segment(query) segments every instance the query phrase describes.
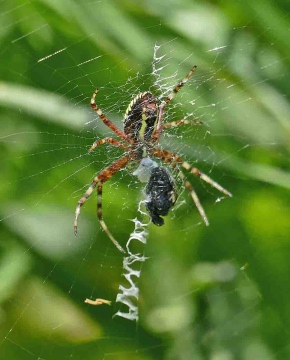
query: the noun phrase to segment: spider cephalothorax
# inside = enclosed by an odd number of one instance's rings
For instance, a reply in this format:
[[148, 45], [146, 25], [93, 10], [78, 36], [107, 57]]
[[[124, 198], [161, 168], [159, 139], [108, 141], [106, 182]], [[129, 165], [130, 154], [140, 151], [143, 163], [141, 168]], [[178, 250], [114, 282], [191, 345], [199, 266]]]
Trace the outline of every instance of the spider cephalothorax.
[[[177, 155], [169, 151], [160, 149], [158, 141], [163, 130], [173, 127], [189, 124], [198, 125], [202, 123], [194, 120], [180, 120], [169, 123], [162, 123], [165, 108], [178, 92], [194, 73], [196, 66], [193, 66], [189, 73], [175, 86], [170, 94], [159, 105], [157, 100], [151, 92], [143, 92], [134, 97], [130, 103], [125, 113], [124, 120], [124, 132], [115, 126], [103, 113], [96, 103], [95, 100], [98, 90], [95, 91], [91, 100], [91, 106], [105, 125], [106, 125], [118, 136], [119, 140], [108, 137], [95, 141], [89, 150], [89, 152], [93, 151], [96, 147], [106, 143], [121, 148], [125, 151], [125, 155], [113, 162], [107, 167], [97, 174], [93, 181], [83, 196], [78, 202], [75, 213], [74, 228], [75, 235], [77, 235], [77, 222], [81, 207], [92, 193], [95, 188], [97, 188], [98, 199], [97, 204], [97, 215], [103, 229], [115, 245], [120, 251], [125, 252], [124, 250], [115, 239], [109, 230], [103, 219], [102, 210], [102, 185], [117, 172], [126, 166], [129, 162], [141, 162], [146, 158], [158, 158], [167, 163], [173, 168], [179, 168], [178, 176], [182, 179], [184, 186], [188, 189], [195, 204], [206, 225], [210, 224], [209, 223], [203, 208], [194, 189], [181, 170], [182, 168], [197, 176], [229, 197], [233, 195], [199, 170], [183, 160]], [[151, 204], [148, 209], [153, 222], [160, 222], [156, 225], [162, 225], [158, 216], [167, 214], [170, 208], [174, 205], [177, 195], [172, 187], [172, 183], [168, 174], [163, 167], [158, 170], [163, 177], [162, 183], [171, 191], [172, 198], [156, 187], [154, 171], [149, 178], [149, 191], [151, 198]], [[159, 200], [153, 197], [161, 196]]]

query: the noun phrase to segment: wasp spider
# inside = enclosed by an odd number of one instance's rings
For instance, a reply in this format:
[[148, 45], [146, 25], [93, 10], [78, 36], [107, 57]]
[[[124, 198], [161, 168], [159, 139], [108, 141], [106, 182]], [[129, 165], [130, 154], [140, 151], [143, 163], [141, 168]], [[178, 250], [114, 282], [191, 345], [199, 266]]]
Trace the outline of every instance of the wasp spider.
[[[95, 101], [99, 89], [95, 91], [91, 99], [91, 106], [105, 125], [107, 125], [119, 139], [108, 137], [98, 140], [93, 143], [89, 150], [90, 153], [97, 147], [103, 144], [107, 143], [120, 148], [124, 150], [124, 155], [99, 172], [83, 196], [78, 202], [75, 213], [74, 228], [75, 235], [77, 235], [77, 223], [81, 208], [96, 187], [98, 196], [97, 205], [97, 216], [104, 231], [121, 252], [126, 252], [112, 235], [103, 219], [102, 208], [102, 194], [103, 184], [112, 177], [112, 176], [131, 162], [140, 162], [146, 158], [160, 158], [162, 162], [167, 163], [174, 168], [178, 167], [179, 171], [178, 175], [182, 180], [186, 188], [189, 192], [198, 210], [206, 225], [209, 224], [206, 214], [193, 187], [181, 170], [182, 169], [197, 176], [224, 194], [231, 197], [231, 193], [198, 169], [180, 158], [177, 154], [161, 149], [158, 142], [162, 131], [169, 128], [189, 124], [201, 125], [200, 121], [180, 120], [167, 123], [162, 122], [164, 114], [165, 108], [194, 73], [196, 66], [193, 66], [189, 73], [175, 86], [170, 94], [159, 105], [155, 96], [150, 92], [143, 92], [137, 95], [129, 104], [124, 117], [124, 132], [111, 122], [97, 105]], [[152, 210], [156, 222], [161, 221], [155, 217], [163, 214], [158, 214], [151, 209], [151, 204], [149, 204], [149, 212]], [[173, 198], [167, 207], [168, 209], [174, 205], [175, 200]], [[149, 193], [153, 194], [154, 184], [151, 183]], [[165, 177], [169, 178], [167, 173], [163, 173]], [[166, 181], [169, 185], [171, 181]]]

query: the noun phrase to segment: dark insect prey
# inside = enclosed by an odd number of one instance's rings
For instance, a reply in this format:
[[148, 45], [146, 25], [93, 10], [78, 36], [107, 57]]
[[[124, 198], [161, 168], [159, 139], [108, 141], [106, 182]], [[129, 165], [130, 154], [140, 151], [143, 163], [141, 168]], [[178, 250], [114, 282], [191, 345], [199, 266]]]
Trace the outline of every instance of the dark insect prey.
[[177, 191], [175, 183], [173, 178], [167, 168], [163, 167], [156, 167], [152, 169], [150, 177], [145, 191], [147, 196], [147, 200], [145, 201], [145, 205], [153, 223], [158, 226], [162, 226], [164, 223], [164, 219], [160, 216], [166, 216], [168, 213], [171, 207], [173, 207], [177, 199]]

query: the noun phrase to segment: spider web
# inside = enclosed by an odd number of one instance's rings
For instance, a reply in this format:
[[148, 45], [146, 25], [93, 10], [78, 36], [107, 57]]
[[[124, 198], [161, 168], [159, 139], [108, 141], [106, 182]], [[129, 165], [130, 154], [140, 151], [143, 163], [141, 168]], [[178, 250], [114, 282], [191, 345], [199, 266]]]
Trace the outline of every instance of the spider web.
[[[112, 2], [86, 1], [80, 4], [72, 1], [3, 1], [1, 5], [1, 68], [5, 70], [0, 84], [2, 172], [1, 201], [1, 325], [0, 354], [6, 359], [158, 359], [236, 359], [284, 359], [289, 357], [288, 253], [289, 213], [289, 148], [286, 135], [289, 131], [289, 52], [288, 37], [283, 38], [283, 26], [289, 27], [289, 8], [277, 19], [273, 8], [267, 10], [273, 23], [269, 29], [263, 24], [269, 20], [262, 16], [255, 22], [229, 22], [225, 11], [207, 3], [171, 5], [173, 12], [164, 13], [164, 3], [149, 2], [150, 7], [133, 8], [126, 1], [119, 7]], [[160, 147], [173, 151], [233, 193], [233, 199], [229, 199], [198, 178], [189, 177], [209, 218], [210, 227], [205, 227], [191, 199], [174, 172], [178, 189], [178, 200], [160, 228], [150, 224], [144, 206], [144, 186], [132, 174], [137, 165], [131, 165], [116, 174], [103, 188], [103, 214], [109, 229], [124, 247], [136, 229], [142, 229], [141, 242], [130, 242], [130, 250], [140, 259], [124, 262], [124, 258], [101, 230], [96, 215], [96, 197], [94, 193], [82, 208], [79, 220], [79, 236], [73, 236], [73, 221], [76, 204], [98, 172], [122, 155], [123, 150], [105, 145], [88, 155], [88, 149], [94, 141], [113, 134], [100, 121], [88, 104], [94, 90], [98, 87], [97, 103], [108, 117], [119, 127], [128, 104], [139, 92], [149, 90], [162, 101], [195, 64], [199, 65], [196, 72], [166, 109], [164, 121], [196, 118], [204, 125], [173, 128], [163, 133]], [[84, 303], [85, 298], [111, 300], [113, 305], [92, 306]], [[125, 294], [131, 285], [134, 293]], [[138, 322], [127, 320], [138, 317]]]

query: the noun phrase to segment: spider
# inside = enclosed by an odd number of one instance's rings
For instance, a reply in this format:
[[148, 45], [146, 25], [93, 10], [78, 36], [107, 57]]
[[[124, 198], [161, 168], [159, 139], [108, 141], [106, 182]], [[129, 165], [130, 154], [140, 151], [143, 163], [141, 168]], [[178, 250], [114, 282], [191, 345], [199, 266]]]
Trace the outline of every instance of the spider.
[[118, 139], [107, 137], [95, 141], [89, 149], [89, 154], [97, 147], [103, 144], [107, 143], [120, 148], [126, 151], [124, 155], [99, 172], [95, 177], [87, 190], [78, 202], [75, 212], [74, 227], [74, 232], [77, 236], [77, 223], [81, 208], [86, 201], [90, 196], [95, 188], [97, 188], [97, 214], [100, 224], [107, 235], [118, 249], [125, 254], [124, 250], [112, 235], [103, 219], [102, 208], [102, 194], [103, 184], [108, 180], [116, 173], [130, 163], [138, 161], [139, 163], [146, 158], [160, 158], [162, 162], [167, 163], [173, 168], [179, 169], [178, 175], [182, 180], [185, 187], [189, 192], [205, 224], [209, 225], [208, 219], [196, 193], [193, 187], [181, 170], [182, 168], [200, 178], [227, 196], [231, 197], [233, 195], [208, 176], [195, 167], [184, 161], [178, 155], [167, 150], [161, 149], [157, 143], [163, 130], [183, 125], [191, 124], [200, 125], [199, 121], [184, 119], [163, 124], [162, 122], [165, 108], [192, 76], [197, 66], [194, 65], [184, 79], [179, 82], [168, 96], [159, 105], [156, 97], [149, 91], [143, 92], [137, 95], [129, 104], [124, 116], [124, 131], [121, 130], [110, 121], [98, 106], [95, 101], [99, 89], [95, 90], [90, 103], [92, 108], [103, 122], [106, 125], [117, 135]]

